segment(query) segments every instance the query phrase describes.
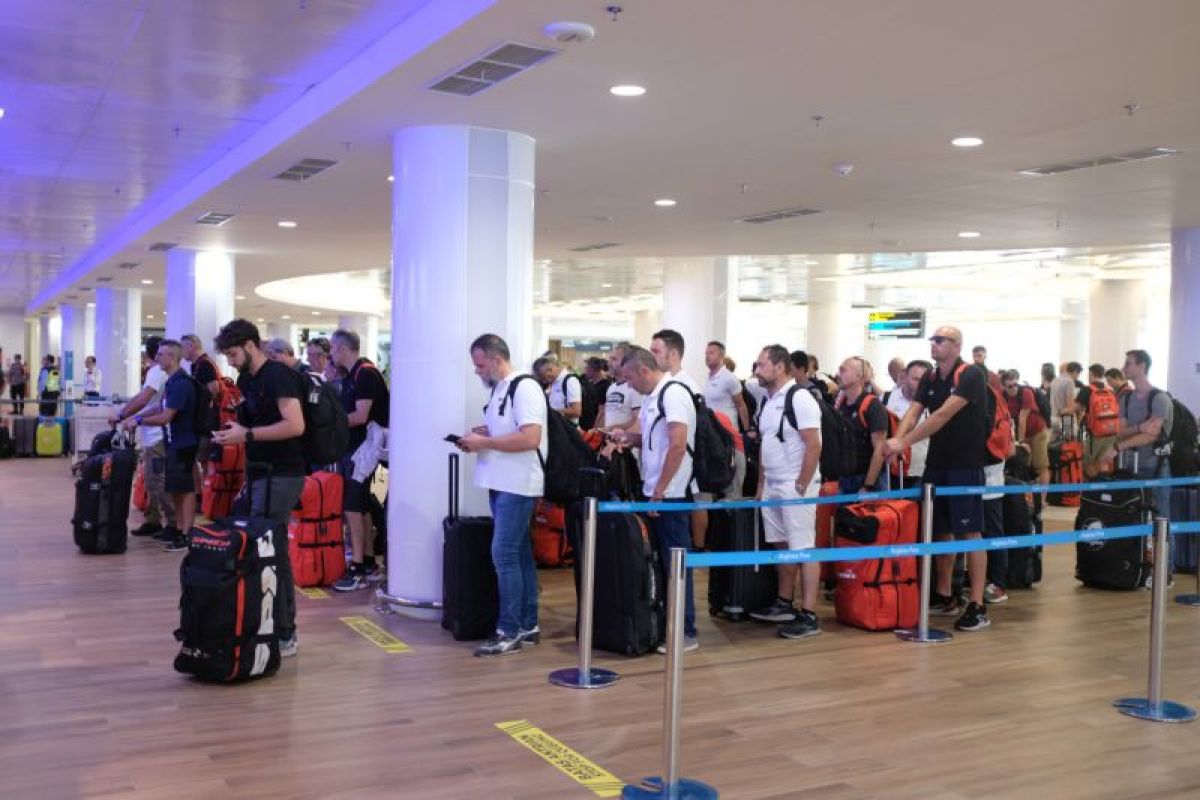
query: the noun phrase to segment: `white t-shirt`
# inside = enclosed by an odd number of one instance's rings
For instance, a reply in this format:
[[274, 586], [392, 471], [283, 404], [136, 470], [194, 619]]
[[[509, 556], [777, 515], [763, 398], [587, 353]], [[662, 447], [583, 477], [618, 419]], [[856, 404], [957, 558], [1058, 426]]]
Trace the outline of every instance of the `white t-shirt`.
[[[906, 475], [919, 476], [924, 474], [929, 444], [929, 439], [927, 438], [911, 447], [911, 464], [906, 466]], [[913, 402], [904, 396], [897, 387], [891, 392], [886, 407], [902, 420], [908, 409]], [[917, 424], [927, 418], [929, 412], [925, 411], [918, 420]]]
[[694, 394], [703, 394], [703, 390], [699, 383], [683, 370], [681, 370], [670, 377], [672, 380], [679, 381], [687, 385]]
[[[142, 389], [148, 388], [153, 390], [154, 394], [144, 408], [141, 414], [157, 413], [160, 409], [167, 376], [158, 364], [154, 364], [148, 371]], [[154, 446], [163, 440], [164, 435], [162, 426], [138, 426], [140, 446], [144, 449]]]
[[[806, 447], [799, 431], [813, 429], [820, 435], [821, 419], [821, 409], [808, 390], [801, 388], [793, 393], [792, 408], [797, 424], [795, 429], [784, 418], [784, 406], [789, 390], [796, 385], [794, 380], [790, 380], [774, 394], [769, 394], [762, 403], [759, 425], [761, 442], [760, 462], [766, 480], [772, 482], [795, 481], [799, 476], [805, 454]], [[820, 484], [819, 466], [812, 483]], [[783, 442], [777, 437], [782, 420]]]
[[[687, 427], [687, 445], [689, 450], [694, 448], [696, 421], [695, 407], [692, 401], [680, 387], [674, 386], [662, 396], [664, 413], [660, 419], [659, 410], [659, 397], [667, 383], [679, 378], [664, 374], [653, 391], [645, 397], [639, 417], [642, 434], [641, 460], [644, 483], [643, 491], [648, 497], [652, 495], [660, 480], [669, 445], [669, 422], [684, 423]], [[672, 499], [686, 498], [693, 471], [692, 458], [689, 453], [685, 453], [678, 469], [668, 485], [664, 497]]]
[[734, 398], [740, 396], [742, 389], [741, 382], [723, 365], [716, 373], [710, 375], [704, 393], [705, 402], [711, 410], [723, 412], [736, 427], [739, 420]]
[[637, 413], [642, 407], [644, 397], [625, 382], [619, 383], [614, 382], [608, 387], [605, 402], [605, 426], [625, 426], [634, 419]]
[[[524, 373], [514, 372], [494, 387], [484, 412], [488, 436], [498, 436], [516, 432], [524, 425], [536, 424], [541, 426], [541, 439], [539, 448], [542, 458], [546, 456], [548, 439], [546, 398], [536, 380]], [[488, 449], [478, 453], [474, 480], [476, 487], [529, 497], [541, 497], [544, 490], [544, 472], [536, 450], [511, 453]], [[507, 402], [508, 391], [513, 380], [523, 375], [529, 377], [518, 384], [511, 402]]]
[[557, 411], [561, 411], [569, 405], [582, 402], [581, 384], [582, 378], [563, 368], [552, 384], [548, 395], [551, 408]]
[[99, 367], [95, 367], [90, 372], [85, 369], [84, 382], [84, 392], [100, 392], [102, 376]]

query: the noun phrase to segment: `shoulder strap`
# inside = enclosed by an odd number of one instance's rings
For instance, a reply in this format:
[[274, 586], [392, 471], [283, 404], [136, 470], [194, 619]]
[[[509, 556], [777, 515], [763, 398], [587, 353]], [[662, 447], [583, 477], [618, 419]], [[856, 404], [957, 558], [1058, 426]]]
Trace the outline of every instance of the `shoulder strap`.
[[863, 428], [870, 432], [868, 423], [866, 419], [866, 413], [874, 395], [866, 391], [864, 391], [858, 405], [858, 416]]
[[[785, 421], [790, 424], [793, 429], [798, 431], [798, 421], [796, 418], [793, 406], [793, 401], [795, 394], [801, 387], [795, 383], [788, 391], [784, 400], [784, 406], [776, 436], [779, 441], [783, 444], [784, 438], [783, 434]], [[819, 403], [823, 401], [816, 400]]]
[[678, 380], [669, 380], [663, 387], [658, 396], [657, 406], [658, 412], [656, 419], [652, 422], [650, 430], [643, 434], [647, 449], [651, 449], [650, 444], [650, 437], [658, 423], [662, 421], [665, 417], [665, 403], [664, 398], [666, 390], [673, 385], [679, 385], [689, 394], [694, 408], [696, 404], [695, 396], [687, 385]]
[[503, 416], [507, 407], [514, 399], [516, 390], [521, 381], [532, 378], [526, 374], [521, 374], [512, 379], [506, 392], [505, 396], [502, 400], [498, 413], [499, 416]]

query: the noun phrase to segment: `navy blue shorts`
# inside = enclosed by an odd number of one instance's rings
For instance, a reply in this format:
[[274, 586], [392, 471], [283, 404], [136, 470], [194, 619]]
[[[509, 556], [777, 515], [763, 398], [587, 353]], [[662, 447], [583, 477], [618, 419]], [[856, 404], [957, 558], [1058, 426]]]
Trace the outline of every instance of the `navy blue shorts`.
[[[958, 536], [971, 533], [980, 534], [983, 530], [983, 501], [980, 495], [943, 497], [935, 494], [933, 520], [933, 533], [934, 537]], [[945, 469], [927, 468], [921, 483], [932, 483], [939, 487], [948, 486], [985, 486], [985, 480], [983, 468], [963, 469]]]

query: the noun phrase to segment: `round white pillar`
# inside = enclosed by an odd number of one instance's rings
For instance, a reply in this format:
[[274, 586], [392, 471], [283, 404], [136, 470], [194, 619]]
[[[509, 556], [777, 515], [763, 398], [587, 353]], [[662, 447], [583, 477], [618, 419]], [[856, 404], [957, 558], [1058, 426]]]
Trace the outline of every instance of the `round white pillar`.
[[[684, 338], [685, 346], [683, 370], [702, 385], [706, 382], [708, 371], [704, 364], [704, 353], [707, 342], [714, 340], [726, 342], [729, 324], [737, 298], [735, 271], [728, 258], [681, 258], [667, 260], [664, 266], [663, 306], [660, 327], [678, 331]], [[639, 345], [649, 347], [650, 340], [648, 335]]]
[[[531, 345], [535, 141], [529, 136], [507, 131], [454, 125], [407, 127], [394, 137], [391, 417], [394, 432], [389, 464], [389, 523], [388, 594], [408, 601], [441, 603], [443, 520], [447, 514], [447, 457], [454, 450], [441, 439], [447, 433], [460, 433], [480, 423], [487, 393], [474, 373], [468, 347], [479, 334], [494, 333], [505, 339], [517, 362]], [[462, 478], [460, 512], [466, 516], [487, 513], [487, 495], [473, 485], [474, 457], [460, 454]], [[430, 386], [437, 386], [437, 402], [430, 402]]]
[[1149, 291], [1145, 280], [1098, 280], [1093, 282], [1089, 296], [1089, 347], [1087, 351], [1089, 361], [1099, 362], [1106, 367], [1122, 367], [1125, 352], [1137, 348], [1153, 349], [1145, 334], [1148, 314]]
[[1086, 369], [1089, 363], [1089, 344], [1091, 329], [1089, 299], [1086, 295], [1082, 298], [1065, 298], [1061, 304], [1059, 362], [1077, 361]]
[[851, 287], [847, 282], [838, 279], [838, 256], [819, 256], [812, 259], [816, 264], [809, 264], [807, 284], [807, 317], [805, 329], [805, 341], [802, 348], [807, 354], [818, 356], [822, 372], [835, 375], [837, 367], [844, 358], [855, 354], [853, 345], [858, 342], [852, 331], [851, 308]]
[[1170, 297], [1170, 337], [1156, 346], [1159, 351], [1151, 353], [1153, 360], [1151, 381], [1160, 385], [1166, 377], [1166, 388], [1189, 409], [1200, 409], [1200, 280], [1200, 227], [1175, 229], [1172, 234], [1172, 263]]
[[369, 314], [341, 314], [338, 319], [338, 327], [357, 333], [360, 338], [360, 354], [375, 363], [379, 364], [379, 317]]
[[649, 347], [653, 333], [663, 328], [662, 312], [658, 309], [645, 309], [634, 312], [634, 334], [633, 343], [645, 348]]
[[[62, 378], [65, 396], [78, 397], [82, 395], [85, 357], [90, 354], [87, 350], [85, 310], [82, 306], [65, 304], [60, 307], [61, 328]], [[67, 393], [67, 385], [71, 387], [69, 395]]]
[[141, 291], [136, 289], [119, 289], [100, 287], [96, 289], [96, 342], [95, 353], [103, 378], [105, 395], [117, 394], [123, 398], [128, 398], [137, 392], [140, 387], [141, 331], [142, 303]]
[[187, 334], [197, 334], [206, 350], [213, 350], [213, 340], [222, 326], [234, 318], [235, 290], [235, 262], [231, 255], [216, 251], [198, 251], [175, 247], [167, 253], [166, 274], [166, 336], [175, 340]]

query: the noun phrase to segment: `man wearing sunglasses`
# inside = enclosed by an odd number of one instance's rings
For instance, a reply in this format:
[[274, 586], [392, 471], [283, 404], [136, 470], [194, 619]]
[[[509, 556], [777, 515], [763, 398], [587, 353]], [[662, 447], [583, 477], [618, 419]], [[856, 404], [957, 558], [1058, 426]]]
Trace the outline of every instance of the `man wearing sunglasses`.
[[[926, 439], [930, 441], [923, 482], [943, 486], [982, 486], [985, 482], [983, 469], [988, 459], [987, 373], [983, 367], [964, 364], [961, 355], [963, 337], [960, 329], [943, 325], [930, 337], [931, 357], [935, 368], [924, 375], [913, 400], [898, 427], [896, 436], [885, 441], [885, 455], [897, 458], [906, 448]], [[980, 496], [934, 497], [933, 532], [936, 539], [979, 539], [983, 526], [983, 505]], [[984, 603], [987, 563], [986, 552], [973, 552], [966, 555], [970, 579], [970, 601], [954, 625], [960, 631], [976, 631], [988, 627], [990, 623]], [[931, 602], [931, 613], [945, 616], [959, 614], [958, 602], [952, 595], [954, 554], [936, 557], [936, 585]], [[927, 408], [931, 414], [923, 422], [916, 423]]]

